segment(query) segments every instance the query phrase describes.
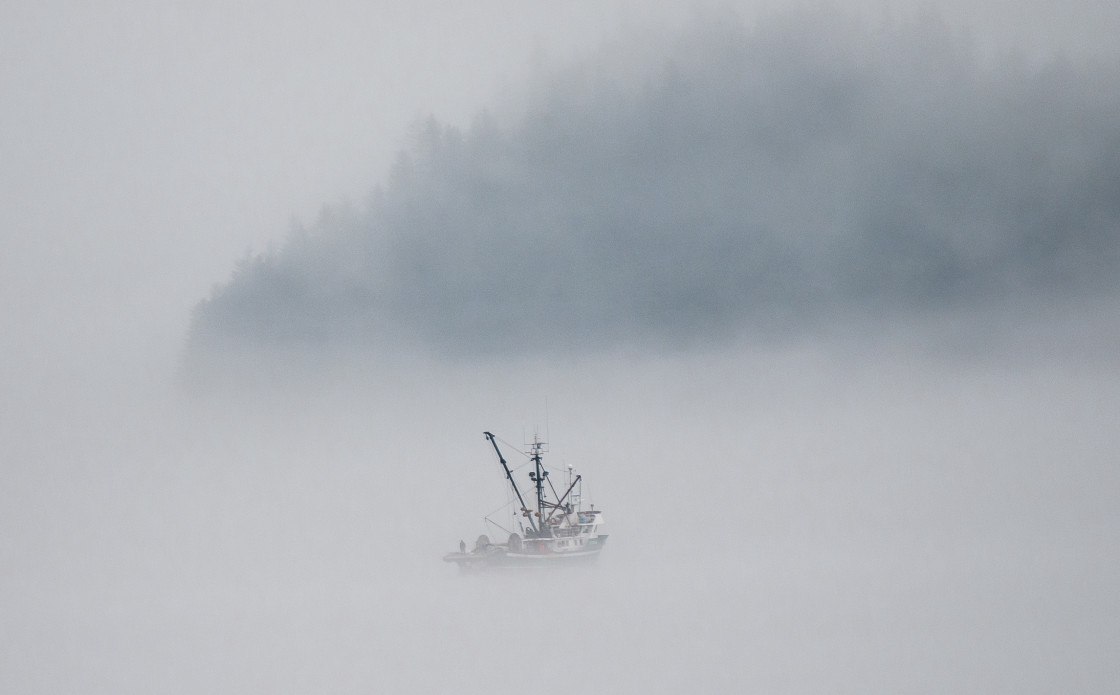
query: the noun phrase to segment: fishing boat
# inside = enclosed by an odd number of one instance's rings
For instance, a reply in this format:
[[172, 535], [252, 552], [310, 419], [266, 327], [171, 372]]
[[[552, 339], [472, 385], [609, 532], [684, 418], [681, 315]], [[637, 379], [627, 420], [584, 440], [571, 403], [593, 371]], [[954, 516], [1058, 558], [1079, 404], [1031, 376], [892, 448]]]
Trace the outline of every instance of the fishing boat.
[[528, 455], [532, 468], [527, 475], [536, 491], [536, 509], [529, 509], [508, 463], [504, 457], [493, 434], [485, 431], [485, 437], [493, 447], [519, 508], [510, 523], [517, 528], [504, 528], [487, 517], [487, 523], [508, 534], [505, 543], [493, 543], [487, 534], [480, 535], [470, 551], [461, 540], [459, 551], [444, 555], [444, 561], [457, 564], [461, 570], [497, 568], [554, 567], [593, 561], [600, 554], [607, 537], [602, 531], [603, 514], [592, 505], [587, 510], [582, 507], [582, 475], [575, 474], [569, 465], [567, 488], [562, 495], [557, 491], [543, 462], [544, 443], [535, 435]]

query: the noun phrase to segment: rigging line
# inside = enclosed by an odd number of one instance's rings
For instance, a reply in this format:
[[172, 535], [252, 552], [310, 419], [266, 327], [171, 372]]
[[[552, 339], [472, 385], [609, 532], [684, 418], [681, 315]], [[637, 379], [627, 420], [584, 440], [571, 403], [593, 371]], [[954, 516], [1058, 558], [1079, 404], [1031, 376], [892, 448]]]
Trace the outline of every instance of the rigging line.
[[560, 501], [560, 497], [557, 492], [551, 481], [551, 478], [546, 476], [545, 480], [547, 481], [552, 491], [554, 496], [557, 500], [558, 504]]
[[484, 518], [487, 518], [499, 512], [504, 510], [512, 504], [514, 500], [510, 499], [504, 504], [493, 510], [485, 515]]
[[512, 534], [513, 532], [505, 528], [496, 522], [486, 517], [485, 522], [496, 527], [502, 531], [508, 534]]
[[514, 451], [520, 454], [524, 457], [529, 458], [529, 454], [526, 452], [521, 450], [515, 445], [495, 435], [496, 440], [497, 439], [504, 445], [509, 449]]

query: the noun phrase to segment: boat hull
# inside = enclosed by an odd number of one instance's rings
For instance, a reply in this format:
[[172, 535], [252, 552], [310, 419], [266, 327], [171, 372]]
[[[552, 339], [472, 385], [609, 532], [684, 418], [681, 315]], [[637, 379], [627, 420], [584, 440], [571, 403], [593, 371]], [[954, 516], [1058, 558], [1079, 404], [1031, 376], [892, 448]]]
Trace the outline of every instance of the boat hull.
[[544, 568], [581, 565], [594, 562], [598, 557], [606, 540], [604, 536], [593, 540], [584, 549], [560, 552], [541, 551], [512, 551], [505, 545], [492, 545], [469, 552], [449, 553], [444, 557], [444, 561], [457, 564], [461, 570]]

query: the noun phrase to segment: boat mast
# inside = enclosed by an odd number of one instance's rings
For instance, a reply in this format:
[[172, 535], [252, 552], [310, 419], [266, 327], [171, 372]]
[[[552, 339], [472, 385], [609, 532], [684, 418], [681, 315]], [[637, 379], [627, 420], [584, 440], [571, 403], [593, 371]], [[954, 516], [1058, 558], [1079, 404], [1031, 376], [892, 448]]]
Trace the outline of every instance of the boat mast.
[[[521, 505], [521, 510], [523, 515], [529, 518], [530, 524], [536, 536], [537, 533], [537, 526], [527, 508], [520, 492], [513, 478], [507, 463], [500, 451], [493, 434], [489, 432], [484, 432], [484, 434], [490, 441], [499, 459], [501, 465]], [[541, 501], [541, 487], [539, 482], [537, 483], [538, 493], [538, 517], [540, 516], [539, 512]], [[539, 455], [537, 458], [539, 471]]]
[[547, 531], [547, 527], [544, 524], [544, 510], [545, 504], [544, 500], [543, 485], [545, 479], [548, 475], [548, 471], [543, 468], [541, 454], [542, 444], [539, 439], [535, 434], [532, 446], [532, 455], [531, 459], [535, 465], [535, 473], [530, 473], [530, 479], [535, 482], [537, 498], [537, 515], [541, 522], [541, 532]]

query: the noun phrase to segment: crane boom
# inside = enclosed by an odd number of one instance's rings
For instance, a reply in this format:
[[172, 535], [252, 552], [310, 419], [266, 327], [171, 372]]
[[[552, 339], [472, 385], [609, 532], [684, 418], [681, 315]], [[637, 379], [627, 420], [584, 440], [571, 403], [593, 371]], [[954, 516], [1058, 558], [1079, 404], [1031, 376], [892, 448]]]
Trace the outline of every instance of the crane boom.
[[539, 532], [532, 515], [527, 508], [520, 492], [513, 478], [510, 470], [506, 461], [502, 455], [493, 434], [489, 432], [484, 432], [485, 437], [490, 441], [499, 459], [501, 465], [521, 506], [521, 511], [528, 519], [535, 535]]

